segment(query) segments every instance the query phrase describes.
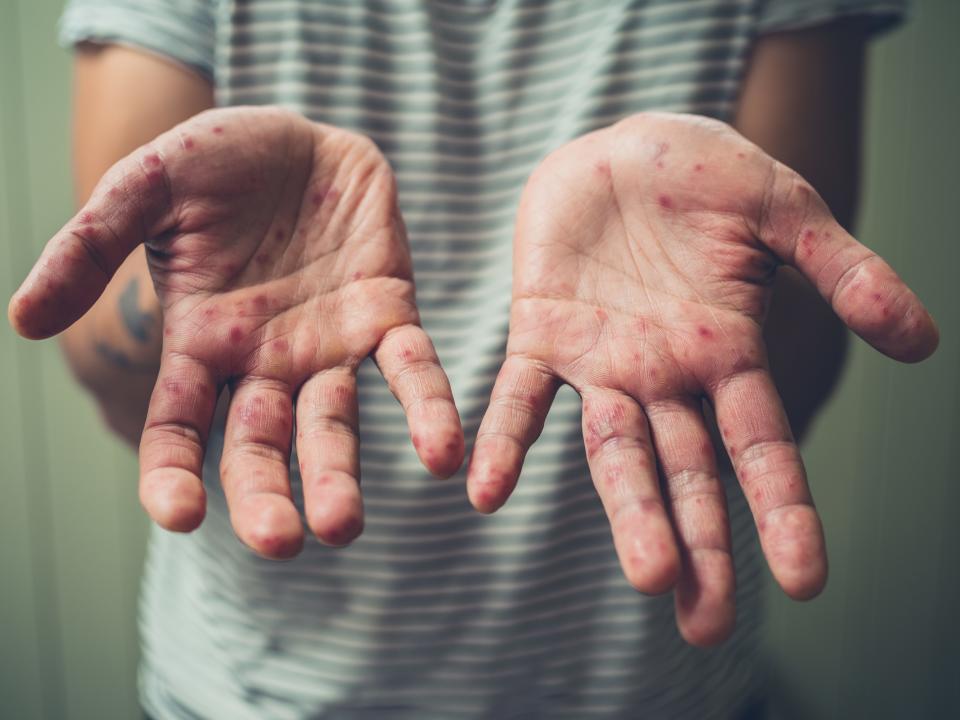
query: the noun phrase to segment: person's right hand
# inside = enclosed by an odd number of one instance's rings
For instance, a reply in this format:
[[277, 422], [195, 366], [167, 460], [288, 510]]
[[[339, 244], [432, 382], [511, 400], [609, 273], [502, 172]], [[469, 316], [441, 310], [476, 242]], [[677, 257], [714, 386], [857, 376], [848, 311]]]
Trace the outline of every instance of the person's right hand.
[[414, 296], [411, 262], [390, 167], [370, 140], [275, 108], [243, 108], [203, 112], [117, 163], [101, 180], [88, 203], [50, 242], [9, 305], [10, 324], [23, 336], [42, 339], [66, 329], [94, 303], [122, 260], [143, 242], [165, 320], [161, 365], [140, 443], [140, 497], [150, 516], [163, 527], [183, 532], [196, 528], [205, 514], [205, 496], [201, 479], [203, 454], [219, 391], [226, 384], [231, 390], [220, 478], [238, 537], [261, 555], [280, 558], [295, 555], [304, 541], [300, 518], [291, 497], [288, 470], [296, 405], [296, 437], [307, 523], [320, 540], [337, 545], [351, 541], [362, 529], [357, 426], [356, 369], [372, 353], [391, 389], [405, 409], [412, 438], [422, 462], [434, 475], [447, 476], [458, 470], [464, 455], [463, 434], [448, 382], [429, 338], [420, 326]]

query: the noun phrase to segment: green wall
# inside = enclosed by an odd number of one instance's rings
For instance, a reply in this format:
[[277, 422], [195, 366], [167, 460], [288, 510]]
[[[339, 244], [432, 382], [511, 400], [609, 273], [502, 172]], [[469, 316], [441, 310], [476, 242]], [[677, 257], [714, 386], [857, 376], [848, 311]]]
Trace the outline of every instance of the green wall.
[[[915, 20], [906, 29], [874, 45], [869, 95], [867, 177], [859, 236], [887, 257], [927, 302], [942, 326], [943, 340], [937, 356], [920, 366], [900, 366], [876, 355], [857, 340], [843, 386], [817, 426], [805, 453], [830, 544], [832, 581], [822, 597], [808, 604], [792, 604], [770, 588], [768, 642], [778, 718], [900, 718], [960, 716], [960, 621], [960, 534], [957, 523], [960, 495], [956, 434], [960, 426], [960, 313], [954, 282], [960, 268], [957, 231], [960, 107], [959, 1], [919, 0]], [[0, 718], [135, 718], [135, 603], [146, 522], [136, 500], [134, 457], [102, 431], [96, 411], [69, 378], [53, 342], [35, 344], [17, 339], [5, 325], [0, 331]], [[71, 212], [68, 154], [68, 56], [52, 40], [60, 0], [0, 0], [0, 296], [9, 297], [44, 241]]]

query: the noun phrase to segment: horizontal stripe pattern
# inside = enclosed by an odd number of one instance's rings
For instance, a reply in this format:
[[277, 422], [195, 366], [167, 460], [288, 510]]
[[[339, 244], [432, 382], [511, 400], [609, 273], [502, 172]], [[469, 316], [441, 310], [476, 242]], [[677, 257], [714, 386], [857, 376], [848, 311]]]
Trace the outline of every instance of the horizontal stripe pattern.
[[[207, 458], [208, 516], [198, 532], [181, 537], [153, 529], [145, 571], [140, 620], [143, 642], [140, 697], [154, 718], [640, 718], [733, 717], [757, 685], [759, 592], [764, 576], [750, 514], [733, 477], [725, 477], [737, 563], [738, 630], [724, 646], [708, 651], [688, 647], [676, 631], [671, 597], [641, 597], [624, 580], [584, 457], [578, 395], [562, 388], [514, 495], [500, 513], [480, 517], [467, 503], [462, 473], [447, 482], [430, 479], [413, 452], [401, 410], [370, 361], [359, 372], [366, 533], [349, 548], [333, 550], [310, 541], [300, 557], [282, 564], [257, 559], [235, 539], [216, 473], [223, 428], [215, 428]], [[901, 11], [892, 0], [621, 0], [606, 2], [519, 0], [71, 0], [61, 22], [61, 41], [119, 41], [166, 55], [213, 78], [219, 105], [278, 104], [373, 138], [393, 166], [411, 245], [422, 319], [449, 374], [470, 444], [481, 418], [505, 348], [511, 275], [513, 222], [522, 186], [540, 158], [569, 140], [637, 112], [656, 109], [731, 118], [752, 39], [759, 33], [856, 13], [871, 15], [878, 27]], [[291, 486], [302, 509], [301, 487], [294, 458]]]

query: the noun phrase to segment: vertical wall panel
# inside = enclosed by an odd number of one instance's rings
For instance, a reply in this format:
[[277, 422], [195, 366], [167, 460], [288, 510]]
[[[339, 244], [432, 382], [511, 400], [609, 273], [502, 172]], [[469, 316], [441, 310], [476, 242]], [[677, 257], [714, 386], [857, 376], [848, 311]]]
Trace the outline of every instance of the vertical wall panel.
[[[32, 357], [45, 389], [42, 410], [47, 428], [41, 446], [49, 467], [53, 553], [58, 571], [58, 599], [55, 618], [62, 627], [60, 653], [62, 659], [65, 714], [57, 717], [82, 718], [134, 717], [137, 711], [135, 686], [136, 654], [134, 613], [138, 579], [129, 571], [142, 560], [144, 519], [136, 500], [136, 471], [128, 451], [106, 433], [93, 404], [73, 382], [53, 341], [34, 347]], [[20, 140], [27, 156], [21, 175], [29, 200], [23, 207], [33, 232], [27, 243], [35, 256], [47, 238], [73, 213], [69, 158], [69, 57], [55, 45], [55, 26], [61, 3], [19, 0], [22, 86], [32, 90], [23, 96], [24, 133]]]
[[823, 597], [805, 606], [788, 603], [771, 591], [772, 611], [769, 641], [783, 694], [783, 717], [943, 717], [960, 715], [957, 692], [960, 664], [955, 660], [960, 538], [954, 517], [959, 503], [957, 449], [960, 337], [956, 276], [960, 267], [955, 220], [960, 159], [955, 133], [960, 121], [960, 90], [955, 33], [960, 24], [960, 4], [946, 0], [916, 2], [916, 16], [903, 31], [877, 44], [872, 53], [869, 89], [866, 200], [858, 235], [890, 261], [926, 302], [940, 322], [943, 338], [936, 357], [918, 366], [903, 366], [882, 358], [858, 341], [847, 383], [822, 420], [807, 451], [818, 502], [824, 513], [832, 562], [830, 587]]

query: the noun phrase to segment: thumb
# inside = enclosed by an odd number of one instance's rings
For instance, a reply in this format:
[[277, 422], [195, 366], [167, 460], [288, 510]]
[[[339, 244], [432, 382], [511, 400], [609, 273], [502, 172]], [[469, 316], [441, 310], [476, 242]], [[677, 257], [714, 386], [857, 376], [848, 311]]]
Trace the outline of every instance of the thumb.
[[844, 323], [866, 341], [885, 355], [904, 362], [915, 362], [925, 359], [935, 351], [939, 341], [937, 325], [917, 296], [882, 258], [857, 241], [835, 220], [826, 204], [806, 181], [783, 165], [777, 164], [775, 180], [770, 184], [765, 205], [766, 211], [756, 235], [783, 260], [797, 269], [814, 285]]
[[10, 300], [8, 311], [9, 323], [22, 337], [40, 339], [57, 334], [75, 322], [94, 304], [124, 259], [140, 244], [157, 234], [171, 215], [170, 187], [162, 155], [148, 145], [116, 163], [101, 179], [87, 203], [47, 244], [25, 280]]

